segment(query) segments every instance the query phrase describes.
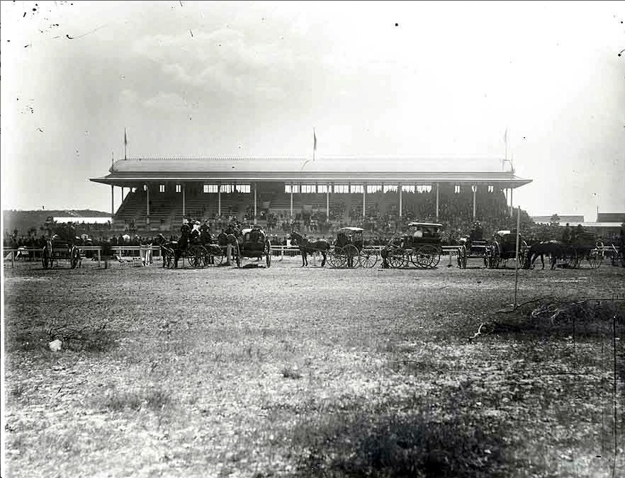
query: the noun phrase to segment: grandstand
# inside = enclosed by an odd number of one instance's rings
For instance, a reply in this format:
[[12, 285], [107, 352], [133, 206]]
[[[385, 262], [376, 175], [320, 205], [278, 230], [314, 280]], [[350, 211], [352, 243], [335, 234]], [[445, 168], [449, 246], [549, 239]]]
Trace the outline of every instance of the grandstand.
[[[290, 220], [305, 218], [348, 224], [361, 224], [372, 218], [426, 219], [435, 220], [457, 217], [472, 221], [487, 216], [506, 216], [511, 214], [513, 205], [513, 190], [532, 181], [515, 176], [514, 170], [505, 170], [505, 160], [464, 158], [318, 158], [314, 160], [293, 158], [135, 158], [115, 161], [108, 174], [90, 181], [111, 186], [111, 208], [113, 231], [131, 230], [147, 233], [177, 231], [185, 216], [211, 221], [221, 219], [263, 223], [275, 218]], [[120, 191], [118, 207], [115, 211], [116, 189]]]

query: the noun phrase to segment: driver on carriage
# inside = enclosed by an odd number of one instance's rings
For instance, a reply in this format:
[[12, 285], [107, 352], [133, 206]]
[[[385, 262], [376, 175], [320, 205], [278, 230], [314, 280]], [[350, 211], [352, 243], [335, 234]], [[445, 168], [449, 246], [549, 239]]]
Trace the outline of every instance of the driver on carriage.
[[211, 229], [207, 222], [209, 221], [205, 220], [204, 221], [199, 227], [199, 228], [200, 237], [202, 244], [208, 244], [212, 243], [212, 238]]
[[483, 239], [483, 230], [480, 222], [476, 221], [474, 224], [469, 237], [470, 242], [478, 241], [482, 241]]

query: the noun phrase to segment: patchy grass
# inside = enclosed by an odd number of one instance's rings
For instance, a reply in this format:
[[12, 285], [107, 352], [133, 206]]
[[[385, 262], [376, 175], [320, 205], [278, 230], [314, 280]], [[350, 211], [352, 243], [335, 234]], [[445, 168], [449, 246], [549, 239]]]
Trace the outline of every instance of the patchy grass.
[[478, 424], [468, 416], [459, 415], [447, 406], [440, 407], [421, 399], [388, 404], [369, 410], [363, 410], [359, 404], [347, 411], [328, 413], [306, 426], [298, 427], [294, 434], [293, 445], [299, 449], [297, 471], [301, 476], [316, 477], [348, 476], [353, 477], [377, 477], [418, 476], [428, 477], [451, 476], [502, 476], [506, 445], [494, 423]]
[[[299, 268], [299, 258], [273, 263], [270, 269], [239, 270], [228, 268], [165, 270], [159, 268], [57, 269], [45, 271], [35, 266], [5, 270], [6, 472], [7, 477], [96, 476], [104, 469], [111, 476], [286, 476], [504, 476], [508, 477], [611, 476], [613, 466], [623, 467], [622, 407], [614, 414], [615, 398], [623, 394], [623, 320], [610, 320], [611, 304], [603, 301], [616, 295], [625, 278], [622, 268], [601, 268], [597, 270], [520, 271], [519, 302], [534, 301], [509, 314], [512, 297], [513, 271], [474, 269], [399, 270]], [[67, 345], [55, 353], [47, 347], [52, 336], [64, 338]], [[75, 347], [67, 338], [77, 334]]]

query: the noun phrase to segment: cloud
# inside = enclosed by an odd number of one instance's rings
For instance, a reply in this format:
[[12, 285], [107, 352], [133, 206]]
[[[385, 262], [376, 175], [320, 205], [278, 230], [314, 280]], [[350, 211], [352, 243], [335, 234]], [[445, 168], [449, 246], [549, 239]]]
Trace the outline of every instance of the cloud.
[[302, 68], [306, 60], [278, 40], [261, 43], [251, 43], [244, 33], [230, 28], [223, 28], [210, 32], [194, 31], [192, 37], [189, 32], [172, 35], [158, 35], [142, 38], [136, 41], [133, 47], [134, 53], [159, 64], [164, 77], [174, 81], [178, 87], [199, 89], [204, 91], [253, 101], [259, 97], [274, 100], [285, 99], [288, 91], [293, 88], [293, 79]]
[[159, 92], [157, 95], [147, 100], [144, 104], [147, 108], [168, 111], [186, 111], [192, 108], [186, 100], [176, 93]]

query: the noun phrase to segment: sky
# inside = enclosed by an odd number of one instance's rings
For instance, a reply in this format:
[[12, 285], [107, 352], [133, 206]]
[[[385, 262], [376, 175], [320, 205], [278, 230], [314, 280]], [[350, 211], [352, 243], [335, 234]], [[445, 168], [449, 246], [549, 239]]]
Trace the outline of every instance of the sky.
[[88, 181], [107, 174], [112, 161], [124, 156], [124, 128], [127, 132], [129, 157], [311, 157], [314, 127], [317, 138], [317, 158], [363, 157], [458, 158], [458, 170], [462, 170], [462, 158], [509, 158], [519, 176], [534, 182], [515, 191], [514, 202], [533, 215], [584, 215], [587, 221], [595, 221], [597, 212], [625, 212], [625, 51], [625, 3], [619, 2], [47, 2], [1, 2], [1, 123], [2, 209], [89, 209], [111, 211], [110, 187]]

